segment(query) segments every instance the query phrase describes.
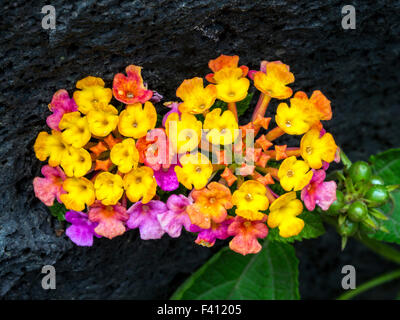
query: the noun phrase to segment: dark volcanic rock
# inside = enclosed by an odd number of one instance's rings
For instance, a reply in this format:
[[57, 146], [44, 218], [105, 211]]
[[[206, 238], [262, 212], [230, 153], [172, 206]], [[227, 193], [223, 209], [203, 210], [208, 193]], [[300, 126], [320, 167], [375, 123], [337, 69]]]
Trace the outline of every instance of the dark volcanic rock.
[[[296, 77], [295, 90], [302, 89], [309, 93], [319, 88], [332, 100], [334, 119], [326, 126], [335, 136], [339, 145], [353, 158], [367, 159], [370, 154], [400, 145], [399, 104], [399, 1], [352, 1], [357, 13], [357, 30], [343, 30], [341, 26], [341, 7], [345, 4], [340, 0], [318, 1], [261, 0], [233, 1], [190, 0], [180, 1], [119, 1], [113, 0], [93, 1], [50, 1], [56, 9], [57, 19], [56, 30], [43, 30], [41, 26], [41, 8], [48, 2], [11, 0], [1, 2], [0, 163], [0, 296], [8, 299], [23, 298], [167, 298], [186, 276], [204, 262], [212, 252], [194, 245], [190, 234], [178, 239], [163, 238], [159, 241], [139, 241], [137, 231], [132, 231], [112, 241], [101, 239], [90, 249], [74, 247], [65, 236], [57, 237], [54, 230], [57, 226], [45, 207], [33, 196], [32, 179], [38, 175], [42, 164], [35, 158], [32, 148], [37, 132], [46, 129], [47, 105], [56, 89], [64, 88], [72, 92], [76, 81], [88, 75], [100, 76], [110, 84], [114, 74], [123, 71], [126, 65], [133, 63], [144, 66], [143, 74], [147, 83], [170, 100], [175, 99], [175, 89], [183, 79], [208, 73], [207, 62], [221, 53], [241, 55], [241, 62], [255, 69], [262, 59], [281, 60], [290, 65]], [[393, 267], [354, 242], [340, 255], [337, 235], [331, 230], [323, 238], [296, 244], [301, 263], [301, 293], [304, 298], [331, 298], [340, 292], [340, 271], [343, 264], [354, 264], [358, 269], [359, 279], [366, 279]], [[44, 291], [40, 286], [42, 265], [55, 264], [57, 272], [57, 291]], [[392, 292], [377, 290], [364, 297], [392, 297]]]

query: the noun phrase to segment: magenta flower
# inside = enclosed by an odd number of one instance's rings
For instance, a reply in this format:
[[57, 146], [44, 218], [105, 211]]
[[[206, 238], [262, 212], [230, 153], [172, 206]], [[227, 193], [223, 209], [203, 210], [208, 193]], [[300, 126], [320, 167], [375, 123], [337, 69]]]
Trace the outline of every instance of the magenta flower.
[[60, 195], [67, 192], [62, 189], [63, 182], [66, 178], [65, 174], [60, 167], [52, 167], [48, 165], [42, 166], [41, 172], [45, 178], [38, 177], [34, 178], [33, 182], [34, 190], [36, 197], [42, 201], [46, 206], [52, 206], [55, 198], [56, 199], [61, 204]]
[[128, 219], [128, 215], [126, 211], [126, 208], [118, 204], [116, 205], [109, 205], [107, 206], [102, 204], [101, 201], [96, 201], [90, 208], [88, 214], [90, 222], [98, 222], [98, 226], [93, 230], [98, 234], [109, 239], [122, 235], [126, 230], [125, 223]]
[[314, 210], [316, 205], [320, 206], [322, 210], [326, 211], [330, 206], [336, 199], [336, 190], [337, 186], [335, 182], [331, 181], [325, 182], [326, 172], [323, 170], [313, 170], [314, 174], [309, 184], [303, 189], [301, 193], [301, 197], [307, 209], [310, 211]]
[[176, 102], [174, 102], [166, 106], [171, 109], [171, 110], [164, 115], [162, 122], [162, 126], [165, 127], [165, 123], [168, 116], [172, 113], [178, 113], [180, 116], [181, 112], [179, 110], [179, 104]]
[[126, 224], [128, 228], [132, 229], [139, 228], [141, 240], [160, 239], [163, 235], [165, 233], [158, 220], [157, 215], [164, 214], [167, 210], [167, 206], [162, 202], [158, 200], [152, 200], [145, 204], [140, 201], [131, 206], [127, 211], [129, 218]]
[[167, 168], [162, 167], [158, 170], [154, 172], [154, 176], [156, 180], [158, 186], [164, 191], [171, 191], [175, 190], [179, 187], [179, 183], [174, 169], [176, 165], [171, 165]]
[[90, 221], [87, 214], [80, 212], [70, 210], [70, 211], [66, 212], [65, 217], [66, 221], [71, 222], [69, 223], [73, 224], [66, 229], [66, 234], [70, 239], [74, 243], [79, 246], [93, 246], [93, 236], [100, 238], [100, 235], [96, 234], [95, 229], [98, 224]]
[[216, 223], [212, 222], [211, 228], [207, 229], [203, 229], [193, 224], [191, 226], [189, 231], [194, 232], [199, 232], [196, 240], [195, 241], [197, 244], [208, 247], [212, 247], [214, 244], [216, 239], [222, 240], [227, 239], [230, 235], [228, 232], [228, 227], [234, 220], [232, 217], [228, 216], [222, 223]]
[[[153, 103], [159, 103], [163, 98], [163, 96], [157, 92], [155, 91], [153, 91], [153, 95], [151, 99], [149, 100]], [[147, 86], [147, 84], [144, 85]]]
[[58, 126], [64, 114], [72, 112], [77, 111], [77, 106], [73, 98], [70, 98], [68, 93], [65, 89], [61, 89], [56, 92], [53, 96], [51, 103], [49, 105], [49, 109], [54, 113], [47, 117], [46, 122], [49, 127], [55, 130], [60, 131], [59, 126]]
[[164, 231], [166, 231], [172, 238], [180, 237], [183, 225], [188, 232], [191, 225], [190, 219], [186, 211], [186, 207], [192, 203], [192, 201], [183, 195], [178, 195], [172, 194], [168, 199], [166, 204], [167, 206], [167, 211], [163, 214], [157, 216], [159, 222]]

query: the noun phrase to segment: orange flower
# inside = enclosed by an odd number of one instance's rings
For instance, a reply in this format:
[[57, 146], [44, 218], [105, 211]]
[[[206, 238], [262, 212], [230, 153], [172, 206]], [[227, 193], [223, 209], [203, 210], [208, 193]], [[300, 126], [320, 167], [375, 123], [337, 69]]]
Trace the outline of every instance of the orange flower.
[[253, 122], [254, 126], [258, 128], [262, 127], [266, 130], [268, 129], [270, 121], [271, 121], [271, 117], [262, 117], [262, 116], [258, 114], [256, 118]]
[[266, 64], [266, 73], [259, 71], [254, 74], [254, 84], [258, 90], [267, 95], [273, 98], [281, 99], [285, 99], [289, 98], [292, 94], [292, 89], [286, 86], [288, 84], [294, 82], [294, 75], [289, 70], [288, 66], [280, 62], [271, 62]]
[[237, 179], [237, 178], [227, 166], [221, 175], [221, 176], [228, 184], [228, 186], [232, 186], [232, 185]]
[[231, 209], [233, 205], [231, 201], [232, 199], [230, 189], [217, 182], [211, 182], [207, 187], [200, 190], [195, 190], [192, 192], [193, 204], [187, 207], [188, 214], [192, 223], [204, 229], [209, 229], [211, 226], [211, 222], [220, 223], [225, 220], [227, 213], [227, 209]]
[[[235, 55], [236, 56], [229, 56], [221, 54], [219, 57], [213, 60], [210, 60], [208, 65], [211, 70], [215, 73], [224, 68], [237, 68], [238, 66], [239, 60], [239, 56]], [[241, 66], [239, 67], [242, 71], [242, 76], [245, 77], [250, 69], [246, 66]], [[215, 74], [211, 73], [207, 75], [206, 76], [206, 80], [212, 83], [213, 83], [217, 82], [214, 80], [214, 75]]]
[[97, 157], [103, 152], [107, 150], [108, 150], [104, 142], [100, 141], [94, 146], [89, 149], [93, 154]]
[[268, 234], [268, 228], [265, 223], [267, 217], [265, 216], [260, 220], [252, 221], [236, 215], [233, 222], [229, 225], [228, 229], [228, 233], [234, 237], [229, 244], [230, 249], [234, 251], [243, 255], [250, 254], [250, 253], [254, 254], [259, 252], [262, 248], [257, 239], [261, 239], [265, 238]]
[[313, 104], [315, 108], [315, 111], [319, 114], [319, 118], [322, 120], [331, 120], [332, 118], [332, 113], [330, 100], [328, 100], [322, 92], [318, 90], [315, 90], [312, 94], [310, 98], [308, 99], [307, 94], [301, 91], [297, 92], [294, 96], [294, 98], [296, 98], [304, 100], [308, 100]]
[[268, 140], [265, 135], [261, 135], [255, 142], [262, 147], [263, 151], [266, 151], [274, 144]]
[[134, 104], [138, 102], [142, 103], [142, 104], [149, 100], [153, 96], [153, 92], [145, 87], [141, 74], [141, 67], [133, 65], [129, 65], [126, 70], [127, 77], [120, 73], [115, 75], [113, 82], [113, 93], [115, 98], [119, 101], [128, 104]]

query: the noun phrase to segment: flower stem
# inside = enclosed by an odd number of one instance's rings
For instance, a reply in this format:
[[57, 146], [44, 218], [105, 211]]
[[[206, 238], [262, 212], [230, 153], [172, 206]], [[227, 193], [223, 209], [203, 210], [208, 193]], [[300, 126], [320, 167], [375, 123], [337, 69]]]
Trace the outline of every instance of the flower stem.
[[340, 157], [341, 161], [346, 169], [349, 169], [352, 164], [352, 163], [345, 153], [344, 153], [342, 149], [340, 147]]
[[286, 133], [278, 126], [268, 132], [266, 135], [266, 139], [270, 141], [272, 141], [276, 139]]
[[400, 269], [386, 274], [381, 275], [366, 282], [361, 285], [357, 288], [353, 290], [347, 292], [341, 295], [336, 299], [339, 300], [348, 300], [364, 292], [365, 291], [377, 286], [395, 279], [400, 277]]
[[271, 97], [263, 93], [261, 93], [258, 101], [253, 113], [252, 117], [252, 121], [255, 121], [259, 115], [262, 117], [264, 117], [266, 110], [271, 99]]
[[228, 103], [228, 110], [230, 110], [234, 115], [237, 122], [238, 122], [238, 116], [237, 111], [236, 102], [230, 102], [232, 103]]
[[358, 235], [354, 237], [358, 240], [358, 241], [362, 243], [372, 251], [383, 257], [388, 260], [398, 264], [400, 264], [400, 252], [393, 247], [389, 245], [376, 240]]
[[[356, 234], [354, 237], [355, 239], [363, 244], [372, 251], [384, 258], [388, 260], [397, 264], [400, 264], [400, 252], [393, 247], [389, 245], [379, 241], [366, 237]], [[337, 221], [332, 218], [325, 215], [321, 215], [324, 221], [329, 224], [336, 228], [337, 226]], [[324, 212], [318, 211], [322, 214]]]

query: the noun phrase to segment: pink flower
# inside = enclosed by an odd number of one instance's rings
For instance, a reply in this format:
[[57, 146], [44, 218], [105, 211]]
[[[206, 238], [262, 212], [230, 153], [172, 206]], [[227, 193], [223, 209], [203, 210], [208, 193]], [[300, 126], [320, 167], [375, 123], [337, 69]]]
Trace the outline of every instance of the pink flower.
[[111, 239], [117, 236], [121, 235], [126, 231], [125, 224], [129, 216], [126, 211], [126, 208], [118, 204], [111, 206], [112, 205], [107, 206], [103, 205], [100, 201], [97, 201], [90, 207], [88, 215], [91, 222], [98, 222], [98, 226], [93, 230], [99, 235]]
[[158, 186], [164, 191], [171, 191], [176, 190], [179, 186], [179, 182], [178, 180], [174, 169], [176, 165], [170, 165], [169, 168], [165, 168], [161, 167], [158, 171], [154, 171], [154, 176], [156, 180]]
[[301, 197], [307, 209], [310, 211], [314, 210], [316, 205], [320, 206], [325, 212], [330, 206], [336, 199], [336, 190], [337, 186], [335, 182], [333, 181], [324, 182], [327, 173], [323, 170], [313, 170], [314, 174], [309, 184], [303, 189], [301, 193]]
[[179, 110], [179, 104], [176, 102], [174, 102], [166, 106], [171, 109], [171, 110], [166, 113], [163, 118], [162, 122], [162, 126], [165, 127], [165, 124], [166, 120], [171, 113], [178, 113], [180, 116], [181, 112]]
[[192, 203], [192, 201], [183, 195], [178, 195], [172, 194], [168, 199], [166, 204], [167, 206], [167, 211], [163, 214], [157, 216], [159, 222], [163, 230], [167, 232], [171, 237], [175, 238], [181, 236], [182, 227], [189, 231], [191, 224], [190, 219], [186, 211], [186, 207]]
[[77, 106], [73, 98], [70, 98], [68, 93], [65, 89], [61, 89], [56, 92], [53, 96], [51, 103], [49, 105], [49, 109], [54, 113], [47, 117], [46, 122], [50, 128], [55, 130], [60, 131], [59, 126], [58, 126], [64, 114], [72, 112], [77, 111]]
[[161, 238], [165, 232], [162, 227], [157, 217], [160, 214], [164, 214], [167, 210], [167, 206], [162, 202], [158, 200], [152, 200], [144, 205], [141, 201], [137, 202], [128, 209], [127, 212], [129, 216], [127, 223], [128, 228], [132, 229], [139, 228], [141, 240], [157, 239]]
[[38, 177], [34, 178], [33, 182], [34, 190], [36, 197], [40, 199], [46, 206], [53, 206], [55, 197], [59, 203], [61, 203], [60, 196], [61, 194], [66, 193], [62, 188], [63, 182], [66, 178], [66, 176], [60, 167], [52, 167], [48, 165], [42, 166], [41, 172], [45, 178]]
[[79, 246], [93, 246], [93, 235], [99, 238], [102, 237], [95, 233], [95, 229], [98, 223], [92, 222], [88, 219], [88, 215], [84, 213], [70, 210], [66, 212], [65, 217], [66, 221], [71, 222], [69, 223], [73, 224], [66, 229], [66, 234], [70, 239], [74, 243]]
[[199, 232], [196, 240], [195, 241], [197, 244], [208, 247], [212, 247], [214, 244], [216, 239], [222, 240], [227, 239], [230, 235], [228, 232], [228, 228], [234, 220], [231, 216], [227, 216], [225, 220], [221, 223], [217, 223], [211, 222], [211, 228], [207, 229], [203, 229], [193, 224], [190, 227], [189, 231], [194, 232]]
[[265, 223], [267, 216], [266, 216], [261, 220], [254, 221], [248, 220], [239, 216], [236, 216], [233, 221], [228, 228], [228, 234], [235, 237], [229, 242], [229, 247], [234, 251], [243, 255], [251, 253], [258, 253], [262, 248], [257, 239], [260, 238], [265, 238], [268, 234], [268, 228]]

